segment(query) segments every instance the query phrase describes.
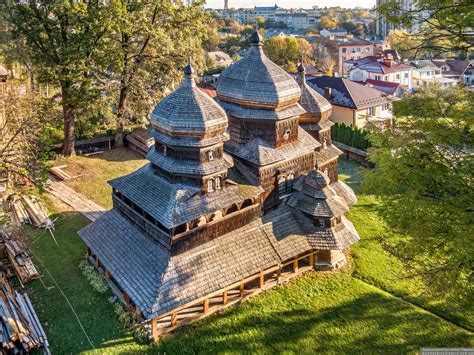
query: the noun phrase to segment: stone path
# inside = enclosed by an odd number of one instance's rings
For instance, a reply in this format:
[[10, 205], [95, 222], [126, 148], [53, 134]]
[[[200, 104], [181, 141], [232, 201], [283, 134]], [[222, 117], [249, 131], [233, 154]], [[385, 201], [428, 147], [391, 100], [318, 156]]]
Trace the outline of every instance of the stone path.
[[104, 214], [107, 210], [102, 207], [66, 185], [62, 182], [53, 180], [52, 178], [48, 179], [46, 187], [49, 193], [60, 199], [62, 201], [70, 206], [83, 215], [92, 222], [94, 221]]

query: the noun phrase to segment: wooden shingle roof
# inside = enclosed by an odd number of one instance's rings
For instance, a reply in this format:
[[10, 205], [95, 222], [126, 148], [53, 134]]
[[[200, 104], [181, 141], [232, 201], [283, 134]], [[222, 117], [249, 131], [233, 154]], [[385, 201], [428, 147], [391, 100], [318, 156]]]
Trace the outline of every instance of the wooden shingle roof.
[[242, 103], [256, 107], [276, 108], [284, 105], [289, 102], [297, 102], [301, 94], [299, 87], [292, 77], [287, 72], [267, 58], [262, 49], [262, 40], [258, 33], [252, 36], [253, 40], [252, 47], [250, 54], [247, 58], [242, 59], [228, 67], [220, 76], [217, 85], [217, 95], [222, 100], [238, 103]]
[[153, 127], [160, 131], [175, 135], [202, 136], [208, 133], [213, 132], [224, 133], [227, 126], [227, 117], [225, 112], [215, 101], [196, 86], [193, 76], [193, 71], [191, 67], [186, 74], [182, 86], [162, 100], [153, 111], [151, 115], [151, 123]]
[[314, 227], [307, 219], [288, 207], [283, 207], [238, 229], [173, 257], [166, 249], [147, 237], [116, 210], [109, 211], [95, 222], [82, 229], [79, 234], [86, 244], [100, 260], [101, 264], [108, 270], [113, 278], [130, 297], [133, 302], [147, 319], [152, 319], [183, 305], [275, 265], [312, 250], [345, 249], [358, 240], [359, 236], [350, 222], [343, 217], [342, 223], [335, 227], [322, 229]]

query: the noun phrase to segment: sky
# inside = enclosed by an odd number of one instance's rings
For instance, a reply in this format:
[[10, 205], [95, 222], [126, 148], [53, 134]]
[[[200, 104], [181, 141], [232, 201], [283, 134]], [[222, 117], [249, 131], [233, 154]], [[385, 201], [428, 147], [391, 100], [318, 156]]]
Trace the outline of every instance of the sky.
[[[344, 8], [361, 6], [359, 7], [370, 8], [375, 5], [376, 0], [321, 0], [317, 1], [311, 0], [229, 0], [229, 7], [239, 8], [243, 7], [247, 8], [251, 8], [255, 6], [272, 6], [276, 4], [281, 7], [286, 8], [310, 8], [315, 5], [319, 6], [321, 8], [335, 6], [339, 6]], [[207, 0], [206, 3], [207, 3], [206, 7], [215, 8], [224, 8], [224, 0]]]

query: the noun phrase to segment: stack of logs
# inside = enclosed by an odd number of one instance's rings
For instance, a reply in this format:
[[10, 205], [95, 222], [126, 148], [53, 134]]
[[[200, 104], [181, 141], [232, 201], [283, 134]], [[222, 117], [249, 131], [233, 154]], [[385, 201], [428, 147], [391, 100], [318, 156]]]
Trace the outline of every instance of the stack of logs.
[[17, 353], [28, 352], [37, 349], [43, 349], [45, 353], [50, 354], [48, 341], [41, 324], [26, 293], [21, 294], [13, 290], [10, 284], [1, 271], [0, 273], [0, 344], [2, 353]]
[[150, 148], [154, 143], [153, 138], [149, 136], [147, 129], [143, 128], [139, 128], [125, 136], [125, 140], [127, 141], [127, 145], [129, 149], [135, 151], [145, 157], [147, 154]]
[[11, 213], [11, 218], [12, 224], [16, 226], [20, 226], [26, 224], [32, 224], [36, 227], [44, 226], [48, 219], [48, 215], [43, 207], [36, 198], [32, 197], [24, 196], [18, 199], [15, 195], [9, 196], [9, 205]]
[[25, 247], [21, 246], [19, 242], [11, 239], [9, 235], [5, 231], [1, 231], [0, 236], [0, 257], [5, 258], [7, 256], [15, 272], [19, 278], [22, 283], [26, 283], [32, 280], [37, 279], [40, 277], [39, 273], [33, 263]]

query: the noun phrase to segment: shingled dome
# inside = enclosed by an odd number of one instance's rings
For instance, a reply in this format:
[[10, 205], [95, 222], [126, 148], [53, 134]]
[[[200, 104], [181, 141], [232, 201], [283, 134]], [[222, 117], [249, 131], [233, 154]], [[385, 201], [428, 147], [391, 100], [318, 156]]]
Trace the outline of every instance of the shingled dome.
[[217, 86], [217, 95], [221, 100], [254, 107], [273, 108], [284, 106], [295, 103], [299, 100], [301, 94], [301, 90], [295, 81], [287, 72], [267, 58], [263, 51], [263, 45], [261, 36], [256, 32], [251, 36], [252, 48], [249, 57], [240, 60], [225, 70], [220, 77]]
[[313, 116], [316, 118], [329, 117], [331, 113], [332, 107], [328, 100], [320, 94], [315, 90], [307, 85], [305, 77], [305, 68], [302, 62], [298, 67], [298, 74], [296, 79], [301, 89], [301, 98], [299, 102], [302, 107], [306, 110], [308, 116]]
[[196, 85], [193, 76], [195, 71], [189, 64], [184, 70], [185, 78], [181, 87], [165, 98], [159, 103], [153, 111], [151, 117], [151, 121], [152, 125], [156, 130], [161, 131], [173, 136], [177, 135], [194, 136], [200, 137], [205, 136], [211, 136], [224, 133], [227, 126], [227, 117], [225, 111], [210, 97], [201, 91]]

